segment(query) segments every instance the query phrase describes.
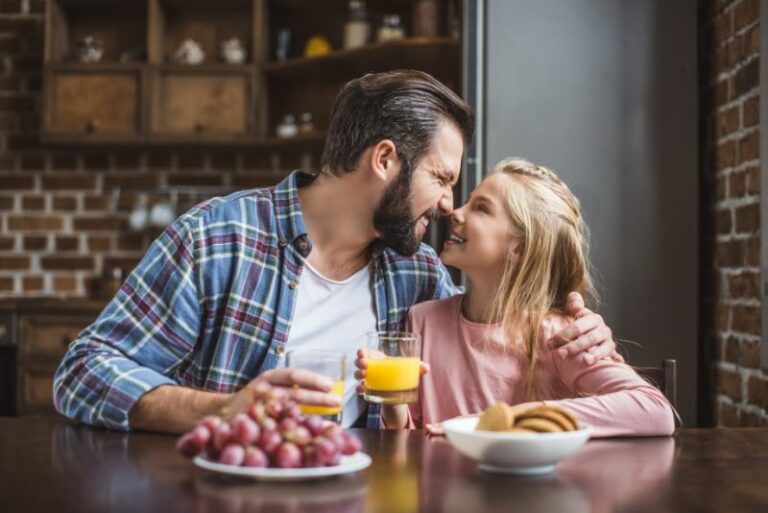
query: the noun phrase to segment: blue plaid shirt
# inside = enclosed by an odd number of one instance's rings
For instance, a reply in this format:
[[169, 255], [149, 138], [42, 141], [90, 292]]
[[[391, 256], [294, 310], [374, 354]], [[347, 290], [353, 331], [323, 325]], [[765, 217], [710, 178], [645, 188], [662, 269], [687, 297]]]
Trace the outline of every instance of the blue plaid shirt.
[[[160, 385], [180, 385], [223, 394], [237, 390], [265, 370], [275, 368], [286, 347], [303, 260], [312, 251], [297, 195], [298, 188], [313, 177], [297, 171], [274, 187], [243, 191], [202, 203], [174, 221], [153, 244], [100, 316], [71, 343], [55, 375], [54, 402], [58, 412], [89, 424], [129, 431], [128, 412], [140, 397]], [[411, 305], [427, 300], [447, 297], [459, 292], [433, 250], [424, 243], [413, 257], [402, 257], [386, 247], [375, 250], [370, 264], [379, 331], [400, 328]], [[368, 426], [379, 426], [379, 408], [369, 407]]]

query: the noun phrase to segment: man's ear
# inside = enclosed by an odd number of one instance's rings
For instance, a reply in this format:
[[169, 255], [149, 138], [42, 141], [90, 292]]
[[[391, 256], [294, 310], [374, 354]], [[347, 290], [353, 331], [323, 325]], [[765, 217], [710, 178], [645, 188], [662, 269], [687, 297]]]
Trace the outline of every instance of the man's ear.
[[394, 142], [388, 139], [383, 139], [370, 148], [369, 162], [372, 173], [379, 179], [385, 182], [390, 182], [398, 173], [400, 169], [400, 161], [397, 155], [397, 150]]

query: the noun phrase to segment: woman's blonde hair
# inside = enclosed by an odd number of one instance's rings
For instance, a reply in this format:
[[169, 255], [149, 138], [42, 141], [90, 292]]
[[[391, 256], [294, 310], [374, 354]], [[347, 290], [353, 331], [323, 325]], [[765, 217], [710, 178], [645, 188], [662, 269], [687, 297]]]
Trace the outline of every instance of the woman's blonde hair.
[[572, 291], [580, 292], [588, 305], [596, 309], [598, 298], [590, 273], [588, 258], [589, 234], [583, 220], [580, 203], [568, 187], [552, 170], [520, 158], [507, 158], [497, 164], [493, 172], [502, 174], [512, 180], [505, 188], [505, 205], [514, 228], [521, 239], [517, 248], [518, 259], [509, 258], [504, 266], [498, 291], [490, 306], [489, 318], [501, 322], [503, 328], [520, 349], [525, 350], [529, 366], [527, 381], [527, 394], [530, 399], [539, 398], [549, 393], [539, 383], [537, 368], [538, 344], [543, 319], [550, 314], [564, 314], [568, 294]]

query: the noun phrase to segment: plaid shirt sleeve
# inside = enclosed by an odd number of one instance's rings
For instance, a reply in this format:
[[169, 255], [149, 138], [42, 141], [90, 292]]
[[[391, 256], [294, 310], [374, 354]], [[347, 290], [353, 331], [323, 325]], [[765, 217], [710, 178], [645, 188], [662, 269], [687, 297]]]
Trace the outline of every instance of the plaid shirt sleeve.
[[448, 271], [443, 263], [439, 259], [436, 266], [437, 280], [434, 292], [433, 299], [444, 299], [464, 292], [463, 287], [455, 285]]
[[141, 396], [159, 386], [177, 384], [169, 376], [195, 346], [201, 322], [201, 311], [197, 287], [192, 228], [196, 220], [189, 212], [170, 225], [151, 246], [137, 267], [128, 277], [117, 294], [94, 323], [83, 331], [69, 347], [56, 373], [54, 383], [54, 402], [57, 410], [68, 417], [90, 424], [126, 431], [130, 429], [128, 413]]

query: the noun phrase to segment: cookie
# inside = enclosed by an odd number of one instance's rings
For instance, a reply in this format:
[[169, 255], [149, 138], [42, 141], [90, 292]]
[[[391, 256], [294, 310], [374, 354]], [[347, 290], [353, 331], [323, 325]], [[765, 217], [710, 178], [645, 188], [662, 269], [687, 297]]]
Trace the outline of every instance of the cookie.
[[547, 433], [562, 432], [563, 430], [557, 423], [545, 418], [537, 418], [529, 417], [521, 420], [515, 424], [514, 428], [523, 428], [542, 433]]
[[508, 428], [507, 432], [524, 433], [536, 433], [538, 432], [531, 429], [520, 427], [513, 427], [509, 429]]
[[539, 418], [546, 419], [555, 423], [560, 427], [562, 431], [572, 431], [578, 429], [578, 425], [572, 414], [563, 408], [547, 406], [540, 406], [524, 412], [518, 415], [518, 421], [529, 418]]
[[504, 431], [508, 430], [513, 426], [514, 418], [509, 406], [502, 401], [487, 408], [480, 416], [476, 429], [482, 431]]

